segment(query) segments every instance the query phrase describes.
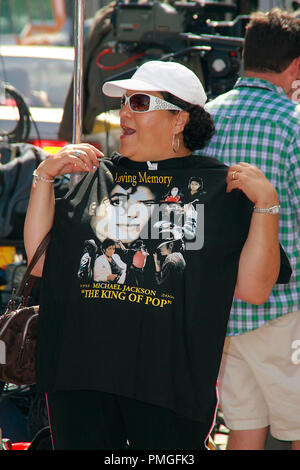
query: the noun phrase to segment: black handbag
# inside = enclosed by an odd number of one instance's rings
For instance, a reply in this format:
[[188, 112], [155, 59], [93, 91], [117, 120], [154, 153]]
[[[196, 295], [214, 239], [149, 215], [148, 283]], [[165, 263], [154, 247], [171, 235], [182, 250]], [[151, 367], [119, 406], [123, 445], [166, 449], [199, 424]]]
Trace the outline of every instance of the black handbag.
[[31, 271], [46, 249], [50, 240], [50, 231], [39, 245], [33, 257], [26, 270], [18, 289], [14, 291], [5, 312], [0, 318], [0, 381], [20, 385], [28, 385], [36, 383], [36, 354], [37, 332], [39, 309], [39, 305], [28, 306], [30, 293], [37, 278], [31, 275]]

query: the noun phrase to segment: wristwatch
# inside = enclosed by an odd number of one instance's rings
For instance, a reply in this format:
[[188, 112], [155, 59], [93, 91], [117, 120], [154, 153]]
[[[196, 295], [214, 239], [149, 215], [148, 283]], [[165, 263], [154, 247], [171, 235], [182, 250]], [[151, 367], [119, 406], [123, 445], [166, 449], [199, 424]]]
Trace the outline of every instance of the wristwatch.
[[279, 214], [280, 210], [280, 205], [276, 205], [269, 208], [258, 208], [254, 207], [253, 210], [253, 212], [261, 213], [265, 213], [273, 215]]

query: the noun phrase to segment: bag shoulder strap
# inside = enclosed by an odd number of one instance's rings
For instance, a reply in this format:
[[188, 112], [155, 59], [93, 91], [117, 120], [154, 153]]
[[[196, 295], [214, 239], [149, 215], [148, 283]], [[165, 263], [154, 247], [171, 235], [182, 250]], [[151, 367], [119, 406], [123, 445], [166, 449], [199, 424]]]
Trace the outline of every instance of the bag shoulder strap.
[[42, 255], [45, 251], [50, 241], [51, 232], [48, 232], [39, 245], [32, 259], [28, 265], [26, 270], [20, 283], [17, 290], [13, 290], [12, 296], [6, 308], [5, 315], [10, 313], [17, 308], [25, 307], [27, 305], [28, 299], [34, 283], [37, 278], [35, 276], [31, 276], [31, 272], [33, 268]]
[[21, 296], [26, 284], [27, 284], [32, 270], [38, 261], [46, 250], [50, 241], [51, 233], [52, 232], [48, 232], [39, 245], [26, 270], [19, 286], [16, 292], [16, 297], [17, 297]]

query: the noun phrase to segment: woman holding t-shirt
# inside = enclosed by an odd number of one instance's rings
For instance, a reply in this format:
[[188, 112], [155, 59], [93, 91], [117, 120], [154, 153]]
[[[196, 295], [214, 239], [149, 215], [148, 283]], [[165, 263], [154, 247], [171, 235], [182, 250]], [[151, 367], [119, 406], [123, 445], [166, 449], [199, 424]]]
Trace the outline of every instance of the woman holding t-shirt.
[[[256, 212], [253, 206], [260, 209], [279, 205], [276, 191], [259, 169], [245, 163], [239, 163], [229, 168], [214, 159], [191, 155], [195, 149], [201, 149], [214, 132], [213, 122], [203, 107], [207, 98], [197, 76], [183, 65], [173, 62], [150, 61], [139, 67], [131, 79], [104, 83], [103, 90], [106, 95], [121, 98], [120, 122], [121, 126], [120, 153], [107, 159], [95, 148], [87, 144], [69, 145], [41, 163], [36, 171], [25, 226], [25, 243], [29, 261], [45, 233], [52, 229], [51, 241], [45, 259], [41, 260], [34, 273], [42, 277], [38, 353], [38, 385], [47, 395], [54, 449], [194, 449], [204, 449], [214, 418], [217, 403], [216, 384], [228, 317], [233, 296], [258, 304], [265, 301], [278, 277], [280, 265], [280, 252], [278, 240], [278, 215]], [[155, 230], [163, 214], [158, 204], [153, 207], [153, 197], [144, 199], [142, 204], [149, 204], [150, 230], [142, 239], [148, 250], [147, 273], [143, 286], [112, 283], [81, 284], [76, 275], [85, 240], [97, 239], [99, 212], [90, 210], [117, 192], [122, 199], [122, 208], [127, 207], [126, 227], [117, 217], [115, 238], [126, 244], [124, 229], [139, 226], [141, 198], [137, 196], [136, 204], [126, 204], [137, 193], [130, 181], [134, 181], [160, 201], [172, 186], [187, 188], [191, 176], [202, 177], [206, 190], [196, 205], [196, 234], [192, 241], [183, 241], [181, 276], [175, 269], [170, 271], [167, 288], [155, 284], [155, 256], [165, 237], [169, 244], [178, 240], [178, 232]], [[74, 172], [88, 173], [64, 199], [55, 201], [52, 182], [56, 176]]]

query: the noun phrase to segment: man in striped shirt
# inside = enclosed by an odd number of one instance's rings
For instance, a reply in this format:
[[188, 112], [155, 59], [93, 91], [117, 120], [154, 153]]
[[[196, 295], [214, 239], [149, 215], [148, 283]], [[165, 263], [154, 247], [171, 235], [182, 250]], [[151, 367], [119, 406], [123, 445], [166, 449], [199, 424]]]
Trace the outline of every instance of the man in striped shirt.
[[[258, 307], [238, 300], [234, 300], [228, 328], [219, 380], [220, 403], [230, 434], [227, 449], [264, 449], [268, 426], [274, 438], [292, 442], [292, 448], [300, 450], [300, 248], [300, 105], [288, 99], [293, 95], [293, 87], [300, 78], [300, 20], [289, 14], [276, 9], [268, 13], [253, 13], [246, 32], [244, 50], [244, 76], [240, 78], [233, 89], [207, 104], [206, 108], [215, 120], [216, 134], [201, 154], [218, 158], [229, 165], [242, 161], [258, 166], [276, 188], [279, 196], [280, 206], [279, 233], [280, 241], [288, 256], [293, 270], [289, 284], [276, 284], [267, 302]], [[260, 217], [273, 217], [271, 210], [260, 213]]]

